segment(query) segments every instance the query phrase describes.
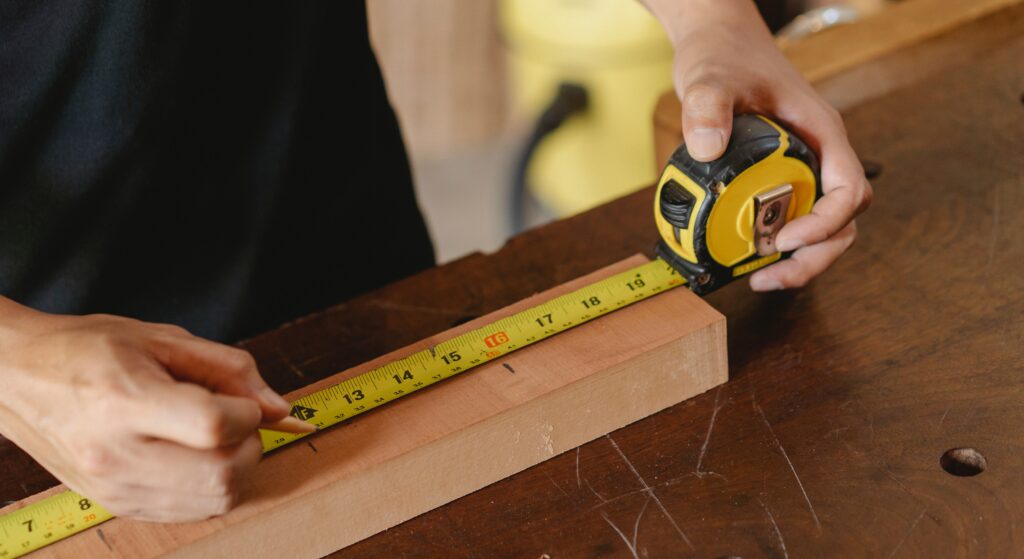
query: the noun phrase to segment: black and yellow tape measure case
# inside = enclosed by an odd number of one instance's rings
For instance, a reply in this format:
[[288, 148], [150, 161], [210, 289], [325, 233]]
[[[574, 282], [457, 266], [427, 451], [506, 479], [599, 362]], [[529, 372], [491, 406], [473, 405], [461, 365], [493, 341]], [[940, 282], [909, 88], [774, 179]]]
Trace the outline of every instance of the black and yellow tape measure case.
[[687, 278], [691, 288], [698, 294], [705, 294], [735, 279], [790, 255], [774, 250], [774, 235], [785, 223], [810, 212], [815, 201], [822, 196], [818, 158], [804, 142], [775, 123], [759, 115], [738, 115], [734, 120], [731, 138], [723, 157], [710, 162], [700, 162], [691, 157], [683, 144], [673, 153], [660, 179], [654, 202], [655, 221], [661, 237], [656, 248], [657, 254]]

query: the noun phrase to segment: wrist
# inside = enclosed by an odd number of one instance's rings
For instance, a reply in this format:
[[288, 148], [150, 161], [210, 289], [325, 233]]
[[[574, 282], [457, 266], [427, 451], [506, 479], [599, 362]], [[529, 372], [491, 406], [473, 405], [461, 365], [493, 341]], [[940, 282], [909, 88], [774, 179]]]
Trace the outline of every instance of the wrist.
[[23, 369], [19, 360], [19, 356], [24, 348], [31, 343], [33, 338], [42, 331], [47, 318], [53, 316], [27, 307], [7, 298], [0, 296], [0, 385], [3, 389], [0, 395], [0, 400], [7, 400], [6, 396], [11, 392], [13, 381], [24, 375], [14, 374]]

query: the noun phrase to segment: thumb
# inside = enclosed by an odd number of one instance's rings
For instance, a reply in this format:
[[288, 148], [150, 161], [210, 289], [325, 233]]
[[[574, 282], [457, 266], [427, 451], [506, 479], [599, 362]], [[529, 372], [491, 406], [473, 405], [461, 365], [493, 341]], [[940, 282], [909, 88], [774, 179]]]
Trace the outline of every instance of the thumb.
[[176, 378], [204, 386], [217, 393], [253, 398], [259, 403], [265, 421], [275, 421], [287, 416], [291, 408], [290, 404], [266, 384], [259, 373], [255, 361], [248, 351], [195, 337], [174, 337], [162, 340], [162, 351], [157, 352], [158, 361]]
[[686, 87], [682, 99], [682, 110], [684, 141], [688, 152], [696, 160], [705, 162], [715, 160], [724, 153], [731, 131], [733, 116], [733, 94], [722, 87], [704, 82], [697, 82]]

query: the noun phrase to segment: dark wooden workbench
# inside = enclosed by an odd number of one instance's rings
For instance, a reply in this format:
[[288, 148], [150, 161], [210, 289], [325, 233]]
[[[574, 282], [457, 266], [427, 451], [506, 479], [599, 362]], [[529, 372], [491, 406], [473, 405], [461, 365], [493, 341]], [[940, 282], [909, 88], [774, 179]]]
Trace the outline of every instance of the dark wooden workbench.
[[[851, 138], [863, 158], [881, 165], [874, 206], [859, 222], [862, 231], [855, 247], [825, 275], [798, 292], [755, 296], [741, 282], [712, 295], [708, 301], [728, 316], [731, 380], [723, 387], [659, 413], [339, 552], [338, 557], [715, 557], [1006, 557], [1024, 554], [1024, 140], [1024, 35], [988, 48], [977, 59], [847, 112]], [[426, 272], [246, 342], [275, 388], [285, 392], [653, 246], [649, 189], [590, 212], [522, 234], [496, 254], [472, 256]], [[51, 486], [54, 480], [5, 440], [0, 445], [0, 501], [18, 499]], [[987, 460], [987, 470], [974, 477], [956, 477], [940, 468], [940, 455], [954, 447], [975, 447]]]

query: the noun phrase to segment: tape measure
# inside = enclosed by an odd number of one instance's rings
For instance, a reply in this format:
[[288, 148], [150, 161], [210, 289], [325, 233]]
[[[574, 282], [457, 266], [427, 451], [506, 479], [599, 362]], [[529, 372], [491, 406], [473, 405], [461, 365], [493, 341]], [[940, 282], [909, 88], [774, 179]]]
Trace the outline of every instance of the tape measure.
[[[303, 397], [293, 402], [292, 415], [324, 429], [397, 399], [603, 315], [683, 284], [687, 281], [663, 260], [654, 260], [479, 328]], [[100, 505], [73, 491], [65, 491], [0, 517], [0, 559], [12, 559], [97, 525], [114, 517]], [[265, 454], [309, 435], [286, 433], [261, 429], [259, 433]]]
[[[656, 249], [660, 259], [633, 268], [344, 381], [293, 401], [292, 415], [324, 429], [538, 341], [687, 282], [700, 295], [787, 256], [774, 250], [774, 235], [786, 222], [808, 213], [821, 194], [816, 157], [801, 140], [762, 116], [742, 115], [735, 118], [732, 136], [724, 156], [710, 163], [696, 162], [681, 145], [670, 159], [658, 184], [654, 207], [655, 221], [661, 237]], [[12, 559], [106, 521], [114, 516], [86, 497], [68, 490], [0, 517], [0, 559]], [[265, 454], [309, 435], [260, 430]]]
[[655, 222], [661, 238], [656, 247], [657, 254], [688, 279], [694, 293], [706, 294], [740, 277], [787, 257], [790, 253], [778, 253], [774, 245], [775, 234], [788, 222], [809, 213], [814, 203], [822, 195], [817, 157], [801, 139], [763, 116], [746, 114], [735, 117], [728, 147], [720, 158], [710, 162], [700, 162], [692, 158], [683, 144], [673, 153], [659, 181], [654, 203]]
[[0, 558], [7, 559], [18, 557], [111, 519], [113, 515], [98, 504], [73, 491], [65, 491], [48, 497], [21, 509], [0, 517]]

